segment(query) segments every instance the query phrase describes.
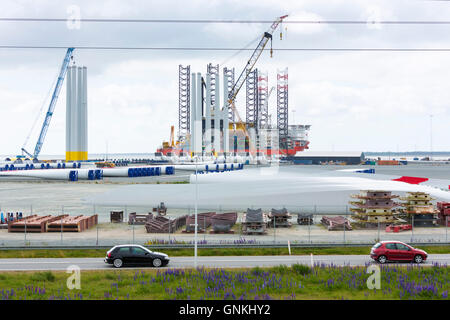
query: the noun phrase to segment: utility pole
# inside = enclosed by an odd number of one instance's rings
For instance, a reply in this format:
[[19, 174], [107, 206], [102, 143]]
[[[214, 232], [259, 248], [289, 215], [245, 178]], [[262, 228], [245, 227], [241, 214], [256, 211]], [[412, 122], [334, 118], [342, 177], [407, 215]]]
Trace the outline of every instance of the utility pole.
[[197, 170], [197, 162], [198, 158], [196, 158], [195, 167], [195, 176], [196, 180], [195, 185], [195, 213], [194, 211], [195, 217], [195, 225], [194, 248], [194, 268], [197, 268], [197, 231], [198, 233], [197, 227], [197, 223], [198, 219], [197, 214], [198, 209], [197, 205], [198, 199], [198, 189]]
[[106, 140], [106, 150], [105, 157], [105, 161], [108, 161], [108, 140]]
[[431, 113], [430, 115], [430, 160], [432, 160], [433, 153], [432, 140], [432, 119], [433, 115]]

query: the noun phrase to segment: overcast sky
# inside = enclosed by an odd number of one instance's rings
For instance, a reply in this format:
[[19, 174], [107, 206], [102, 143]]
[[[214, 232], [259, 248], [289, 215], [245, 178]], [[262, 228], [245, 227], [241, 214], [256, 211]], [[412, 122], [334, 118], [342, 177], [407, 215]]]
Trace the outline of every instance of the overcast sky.
[[[312, 150], [412, 151], [421, 150], [450, 151], [450, 52], [322, 52], [276, 51], [271, 59], [266, 51], [257, 63], [258, 69], [269, 71], [269, 86], [276, 85], [276, 70], [289, 67], [289, 96], [290, 124], [311, 124], [310, 138]], [[235, 68], [239, 73], [252, 52], [229, 52], [129, 51], [78, 50], [74, 53], [76, 63], [88, 67], [89, 153], [105, 153], [107, 143], [109, 153], [154, 152], [163, 140], [168, 140], [172, 124], [178, 129], [178, 64], [191, 65], [191, 70], [204, 73], [209, 62]], [[450, 1], [434, 1], [290, 0], [226, 1], [200, 0], [194, 1], [17, 1], [1, 0], [0, 17], [69, 18], [68, 7], [78, 5], [82, 18], [164, 19], [226, 19], [271, 20], [286, 13], [293, 20], [450, 20]], [[68, 29], [66, 22], [0, 22], [0, 45], [75, 46], [171, 46], [243, 48], [261, 36], [269, 24], [164, 24], [142, 23], [81, 23], [80, 29]], [[18, 154], [38, 116], [36, 124], [27, 144], [27, 150], [33, 151], [48, 104], [48, 96], [61, 65], [66, 49], [0, 49], [0, 154]], [[278, 31], [274, 36], [273, 48], [450, 48], [450, 25], [308, 25], [284, 24], [287, 29], [280, 42]], [[65, 87], [64, 83], [41, 154], [63, 155], [65, 150]], [[245, 117], [245, 89], [236, 100], [241, 116]], [[275, 120], [276, 94], [270, 98], [269, 107]], [[256, 41], [249, 48], [256, 48]]]

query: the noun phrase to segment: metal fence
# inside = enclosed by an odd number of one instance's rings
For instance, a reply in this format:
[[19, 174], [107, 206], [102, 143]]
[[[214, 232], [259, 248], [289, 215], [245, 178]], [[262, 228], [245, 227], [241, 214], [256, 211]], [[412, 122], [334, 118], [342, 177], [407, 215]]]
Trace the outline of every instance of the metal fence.
[[[353, 244], [372, 243], [383, 240], [397, 240], [409, 243], [434, 243], [449, 244], [448, 227], [450, 220], [447, 215], [445, 223], [439, 224], [428, 221], [429, 227], [425, 226], [427, 221], [423, 219], [419, 223], [412, 218], [403, 223], [411, 225], [411, 229], [397, 232], [388, 232], [385, 225], [381, 223], [370, 228], [357, 227], [349, 206], [328, 206], [312, 205], [287, 208], [290, 214], [290, 227], [277, 226], [276, 217], [272, 225], [267, 225], [264, 234], [246, 234], [243, 229], [243, 211], [238, 211], [238, 218], [230, 233], [211, 234], [206, 225], [199, 225], [198, 229], [206, 229], [206, 232], [198, 234], [199, 245], [216, 245], [275, 244], [285, 245], [289, 244], [342, 244], [349, 245]], [[108, 246], [126, 243], [132, 243], [153, 245], [176, 244], [193, 244], [195, 234], [183, 232], [186, 228], [182, 227], [176, 230], [172, 230], [168, 233], [148, 233], [144, 225], [136, 225], [128, 224], [130, 213], [145, 214], [154, 212], [152, 207], [136, 206], [103, 206], [93, 205], [41, 207], [30, 205], [10, 206], [3, 204], [0, 209], [4, 214], [8, 212], [22, 212], [23, 218], [33, 215], [49, 215], [56, 216], [65, 214], [71, 216], [98, 214], [98, 224], [82, 232], [51, 232], [33, 233], [25, 228], [25, 232], [13, 233], [5, 229], [0, 229], [0, 248], [15, 246], [20, 247], [83, 246]], [[328, 217], [342, 216], [352, 222], [352, 231], [343, 226], [330, 231], [322, 222], [323, 216]], [[169, 219], [175, 219], [180, 216], [194, 214], [194, 207], [189, 207], [184, 209], [177, 209], [169, 208], [165, 217]], [[110, 211], [123, 211], [123, 223], [110, 223]], [[225, 213], [231, 210], [223, 210], [222, 206], [218, 205], [214, 208], [198, 208], [197, 213], [208, 212]], [[298, 214], [311, 216], [299, 225]], [[263, 207], [262, 211], [268, 214], [273, 207]], [[261, 207], [249, 204], [248, 208], [257, 209]]]

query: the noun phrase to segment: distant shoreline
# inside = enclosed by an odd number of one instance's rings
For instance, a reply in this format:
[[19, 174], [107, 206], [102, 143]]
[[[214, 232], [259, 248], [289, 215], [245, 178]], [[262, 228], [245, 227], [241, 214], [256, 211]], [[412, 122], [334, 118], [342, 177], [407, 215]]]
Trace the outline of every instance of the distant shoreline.
[[[420, 158], [427, 157], [441, 157], [450, 158], [450, 151], [411, 151], [397, 152], [385, 151], [379, 152], [363, 151], [364, 155], [367, 157], [416, 157]], [[152, 158], [156, 155], [153, 151], [148, 153], [107, 153], [109, 154], [101, 153], [89, 153], [89, 160], [98, 159], [147, 159]], [[45, 155], [40, 156], [41, 159], [47, 159], [64, 160], [66, 155]], [[0, 155], [0, 160], [9, 157], [14, 157], [14, 155]]]
[[396, 152], [392, 152], [386, 151], [388, 152], [364, 152], [364, 155], [369, 156], [423, 156], [421, 157], [428, 156], [450, 156], [450, 151], [432, 151], [434, 152], [426, 151], [416, 151]]

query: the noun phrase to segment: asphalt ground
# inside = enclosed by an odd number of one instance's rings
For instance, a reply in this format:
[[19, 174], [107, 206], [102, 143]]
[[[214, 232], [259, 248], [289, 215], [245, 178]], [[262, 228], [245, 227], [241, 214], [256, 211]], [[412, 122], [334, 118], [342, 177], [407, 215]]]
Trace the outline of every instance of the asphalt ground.
[[[289, 266], [293, 264], [302, 264], [306, 265], [317, 264], [321, 264], [343, 266], [366, 266], [374, 261], [367, 255], [323, 255], [317, 256], [300, 255], [296, 256], [253, 256], [249, 257], [243, 256], [221, 256], [197, 257], [197, 267], [218, 268], [238, 268], [269, 267], [283, 265]], [[64, 258], [17, 258], [13, 259], [0, 259], [0, 271], [52, 271], [65, 270], [70, 266], [76, 265], [82, 270], [102, 270], [115, 269], [113, 266], [105, 263], [103, 258], [72, 258], [68, 259]], [[173, 257], [165, 268], [194, 268], [194, 257]], [[446, 264], [450, 264], [450, 254], [430, 254], [428, 258], [422, 265], [432, 265], [433, 263]]]

